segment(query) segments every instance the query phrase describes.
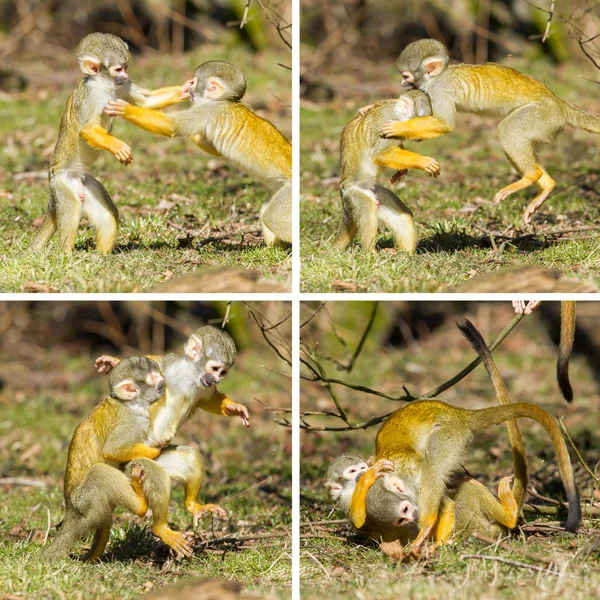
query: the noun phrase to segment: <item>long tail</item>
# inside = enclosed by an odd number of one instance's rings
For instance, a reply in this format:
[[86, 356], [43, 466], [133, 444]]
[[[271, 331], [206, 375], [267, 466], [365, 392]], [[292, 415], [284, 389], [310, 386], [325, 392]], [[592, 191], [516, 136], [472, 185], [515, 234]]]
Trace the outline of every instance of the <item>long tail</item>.
[[[491, 354], [481, 334], [468, 319], [462, 319], [456, 324], [480, 357], [492, 381], [496, 396], [501, 405], [512, 405], [511, 401], [504, 383]], [[528, 481], [528, 473], [524, 447], [517, 420], [508, 420], [506, 425], [513, 454], [514, 468], [514, 482], [512, 491], [520, 511], [524, 503], [526, 488]]]
[[592, 133], [600, 134], [600, 118], [592, 114], [570, 105], [568, 105], [567, 114], [567, 122], [570, 126], [580, 128]]
[[570, 383], [568, 370], [570, 357], [573, 349], [576, 321], [576, 310], [574, 301], [561, 301], [561, 324], [560, 339], [558, 351], [558, 356], [556, 369], [557, 381], [564, 398], [570, 403], [573, 399], [573, 391]]
[[83, 559], [84, 562], [92, 561], [93, 562], [98, 561], [102, 556], [108, 542], [112, 523], [112, 518], [95, 531], [92, 544], [90, 549]]
[[498, 424], [517, 418], [530, 418], [540, 423], [545, 429], [550, 437], [557, 454], [559, 468], [565, 489], [569, 506], [568, 517], [564, 528], [569, 531], [577, 531], [581, 518], [581, 511], [578, 491], [576, 485], [568, 451], [564, 440], [554, 418], [544, 410], [534, 405], [526, 403], [517, 403], [509, 405], [471, 411], [464, 409], [467, 414], [467, 422], [472, 431], [475, 432], [494, 424]]

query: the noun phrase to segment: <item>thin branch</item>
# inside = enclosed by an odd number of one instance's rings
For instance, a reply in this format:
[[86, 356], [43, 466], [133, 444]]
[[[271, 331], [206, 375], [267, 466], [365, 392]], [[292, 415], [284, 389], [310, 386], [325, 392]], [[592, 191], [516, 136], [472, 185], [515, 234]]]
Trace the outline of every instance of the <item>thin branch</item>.
[[378, 302], [374, 302], [369, 320], [361, 338], [354, 353], [351, 358], [345, 370], [349, 373], [351, 372], [356, 361], [363, 347], [365, 341], [372, 328], [376, 315], [378, 307]]
[[589, 474], [596, 483], [600, 485], [600, 477], [592, 472], [591, 470], [585, 462], [578, 449], [575, 445], [568, 431], [563, 422], [563, 417], [558, 419], [561, 427], [571, 446], [575, 452], [580, 463]]
[[314, 318], [326, 304], [328, 302], [324, 301], [320, 305], [306, 321], [300, 325], [300, 329], [304, 328], [304, 327], [310, 323], [313, 318], [314, 320]]
[[510, 560], [499, 556], [495, 556], [472, 554], [464, 554], [459, 558], [464, 559], [474, 559], [489, 560], [503, 563], [511, 566], [538, 571], [546, 574], [558, 576], [558, 572], [550, 570], [547, 568], [540, 567], [517, 561]]

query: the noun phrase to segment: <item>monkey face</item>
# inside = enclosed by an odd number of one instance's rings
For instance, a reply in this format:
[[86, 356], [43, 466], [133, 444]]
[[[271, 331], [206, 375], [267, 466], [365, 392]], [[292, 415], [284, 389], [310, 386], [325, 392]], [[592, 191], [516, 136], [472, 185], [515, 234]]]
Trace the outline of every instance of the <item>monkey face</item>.
[[417, 522], [418, 518], [417, 499], [414, 490], [408, 488], [402, 480], [393, 474], [386, 474], [374, 483], [367, 495], [367, 515], [372, 520], [387, 527], [403, 527]]
[[108, 73], [111, 78], [113, 78], [115, 85], [118, 86], [122, 85], [129, 79], [128, 74], [128, 64], [120, 64], [111, 65], [108, 69]]
[[118, 363], [109, 375], [109, 386], [111, 396], [124, 402], [137, 402], [149, 404], [156, 402], [164, 395], [165, 386], [163, 377], [160, 373], [158, 364], [153, 360], [143, 357], [131, 357]]
[[192, 84], [189, 90], [193, 102], [228, 100], [226, 101], [237, 101], [241, 99], [245, 93], [246, 89], [246, 82], [245, 77], [241, 71], [233, 65], [224, 61], [209, 61], [197, 67], [194, 73], [193, 86]]
[[422, 39], [408, 45], [401, 53], [396, 62], [396, 68], [402, 75], [402, 86], [404, 89], [423, 88], [433, 78], [439, 75], [445, 68], [449, 59], [448, 52], [444, 44], [436, 40], [430, 39]]
[[185, 355], [193, 361], [196, 374], [196, 386], [204, 388], [208, 388], [219, 383], [233, 365], [235, 360], [236, 351], [234, 342], [227, 333], [214, 327], [208, 326], [199, 329], [191, 335], [185, 347]]

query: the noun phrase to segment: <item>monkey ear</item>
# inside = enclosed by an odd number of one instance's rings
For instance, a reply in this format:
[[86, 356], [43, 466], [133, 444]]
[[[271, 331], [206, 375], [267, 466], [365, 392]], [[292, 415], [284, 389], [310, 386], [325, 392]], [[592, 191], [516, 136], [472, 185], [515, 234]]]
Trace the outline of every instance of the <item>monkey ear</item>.
[[127, 379], [118, 383], [113, 389], [113, 393], [118, 397], [124, 400], [134, 400], [137, 396], [137, 391], [134, 383], [131, 379]]
[[430, 78], [435, 77], [441, 73], [445, 67], [446, 63], [446, 59], [442, 57], [431, 57], [424, 60], [422, 64], [425, 72]]
[[225, 91], [225, 87], [220, 79], [216, 78], [212, 78], [208, 80], [206, 90], [206, 97], [213, 99], [218, 99], [223, 96]]
[[403, 480], [396, 476], [386, 474], [384, 484], [386, 488], [395, 493], [405, 494], [407, 490], [407, 487]]
[[101, 63], [96, 57], [90, 56], [84, 56], [79, 58], [79, 62], [80, 68], [84, 74], [89, 75], [94, 75], [99, 73], [100, 69]]
[[185, 355], [193, 360], [197, 360], [202, 354], [203, 348], [202, 340], [194, 335], [191, 335], [185, 347], [184, 351]]

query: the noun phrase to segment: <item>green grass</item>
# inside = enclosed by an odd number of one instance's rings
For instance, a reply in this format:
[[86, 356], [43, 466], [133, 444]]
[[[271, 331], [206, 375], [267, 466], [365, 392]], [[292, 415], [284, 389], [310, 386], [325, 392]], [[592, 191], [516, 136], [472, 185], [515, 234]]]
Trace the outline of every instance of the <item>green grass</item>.
[[[409, 598], [417, 600], [473, 598], [500, 599], [585, 599], [593, 597], [600, 584], [600, 521], [597, 517], [583, 519], [581, 535], [517, 533], [493, 545], [472, 538], [456, 540], [453, 545], [442, 549], [438, 557], [410, 564], [395, 565], [372, 544], [356, 538], [347, 525], [321, 523], [345, 517], [333, 510], [323, 485], [328, 462], [342, 452], [355, 452], [367, 458], [373, 453], [377, 427], [349, 432], [303, 432], [301, 438], [301, 575], [303, 598]], [[334, 361], [346, 362], [353, 353], [371, 311], [360, 302], [329, 302], [304, 331], [302, 337], [320, 358], [330, 377], [374, 388], [391, 395], [401, 394], [403, 385], [417, 397], [454, 376], [473, 359], [473, 352], [454, 324], [459, 316], [468, 316], [490, 342], [512, 318], [510, 303], [457, 303], [432, 334], [423, 321], [417, 340], [398, 333], [406, 309], [381, 302], [374, 326], [351, 373], [336, 368]], [[588, 362], [576, 354], [571, 365], [571, 379], [577, 390], [573, 406], [561, 399], [555, 379], [556, 349], [547, 336], [546, 326], [536, 314], [521, 321], [493, 355], [513, 401], [530, 401], [562, 418], [585, 462], [596, 472], [600, 459], [597, 416], [600, 405], [592, 353]], [[462, 464], [470, 473], [495, 492], [500, 477], [512, 474], [512, 459], [505, 429], [499, 425], [478, 433]], [[519, 422], [525, 446], [531, 481], [538, 493], [556, 499], [565, 498], [554, 454], [543, 428], [525, 418]], [[440, 399], [463, 408], [483, 408], [495, 404], [493, 389], [482, 366], [441, 395]], [[339, 402], [348, 412], [351, 422], [360, 422], [389, 412], [401, 404], [338, 386], [333, 386]], [[324, 388], [316, 383], [302, 382], [301, 410], [308, 411], [336, 411]], [[597, 508], [597, 486], [570, 451], [583, 506], [588, 508], [592, 497]], [[466, 554], [480, 554], [545, 568], [551, 560], [555, 574], [542, 573], [516, 565], [462, 557]], [[585, 332], [580, 319], [582, 337], [593, 331], [599, 314], [597, 309], [587, 313]], [[307, 417], [313, 425], [344, 426], [340, 419]], [[558, 520], [559, 516], [539, 517], [525, 512], [527, 525]], [[395, 342], [402, 340], [402, 345], [384, 345], [392, 329], [396, 329]], [[308, 319], [318, 304], [312, 302], [312, 310], [305, 308], [300, 319]], [[529, 495], [526, 502], [544, 505], [543, 501]], [[329, 314], [335, 324], [337, 336], [332, 333]], [[338, 335], [346, 342], [347, 348], [340, 345]]]
[[[272, 422], [272, 414], [263, 410], [257, 398], [269, 406], [290, 406], [289, 380], [262, 367], [280, 369], [280, 360], [260, 341], [258, 353], [241, 351], [233, 371], [221, 386], [224, 392], [247, 405], [251, 414], [251, 429], [244, 429], [238, 419], [221, 417], [201, 411], [182, 427], [175, 441], [194, 445], [201, 451], [207, 466], [207, 479], [200, 495], [201, 501], [219, 503], [231, 517], [225, 522], [204, 518], [194, 533], [194, 557], [178, 561], [169, 558], [168, 548], [151, 532], [149, 518], [140, 519], [119, 508], [105, 557], [99, 565], [84, 564], [79, 560], [91, 539], [72, 548], [72, 557], [51, 566], [38, 563], [39, 550], [50, 523], [57, 524], [64, 516], [62, 484], [68, 444], [75, 426], [105, 394], [106, 380], [93, 372], [93, 358], [101, 349], [75, 352], [71, 350], [38, 348], [18, 365], [6, 348], [0, 355], [20, 382], [6, 384], [0, 396], [0, 477], [18, 477], [38, 480], [43, 487], [0, 484], [0, 591], [24, 598], [136, 598], [148, 589], [162, 587], [184, 578], [205, 577], [239, 581], [262, 597], [289, 598], [291, 583], [291, 473], [288, 431]], [[184, 510], [182, 486], [174, 483], [168, 520], [175, 529], [193, 531], [191, 516]], [[269, 534], [274, 537], [251, 540], [235, 545], [204, 544], [222, 536], [250, 537]]]
[[[63, 78], [69, 81], [58, 88], [41, 74], [36, 88], [0, 100], [0, 135], [4, 141], [0, 171], [0, 292], [23, 292], [39, 286], [42, 291], [80, 292], [135, 292], [148, 290], [167, 280], [207, 267], [230, 267], [258, 271], [267, 279], [285, 281], [290, 278], [291, 262], [289, 252], [265, 246], [259, 234], [234, 235], [224, 240], [204, 245], [197, 244], [201, 239], [236, 230], [240, 226], [259, 225], [258, 214], [260, 207], [269, 197], [270, 191], [220, 159], [210, 158], [189, 140], [159, 138], [124, 122], [115, 122], [113, 133], [132, 147], [134, 162], [127, 168], [105, 152], [94, 168], [94, 174], [106, 187], [120, 211], [120, 229], [117, 247], [111, 256], [103, 256], [94, 250], [93, 232], [83, 221], [78, 234], [75, 251], [71, 256], [62, 255], [54, 239], [47, 251], [32, 254], [28, 249], [35, 227], [47, 203], [47, 170], [62, 111], [78, 77], [74, 58], [71, 64], [61, 65]], [[278, 66], [284, 60], [274, 52], [253, 56], [243, 50], [211, 46], [210, 51], [195, 51], [183, 57], [134, 57], [130, 71], [132, 79], [140, 85], [152, 87], [183, 82], [198, 64], [209, 59], [225, 59], [238, 65], [248, 77], [248, 91], [245, 100], [289, 136], [289, 106], [278, 101], [290, 102], [290, 73]], [[26, 171], [38, 172], [33, 178], [22, 175]]]
[[[393, 65], [383, 63], [368, 70], [364, 87], [348, 86], [347, 73], [337, 73], [334, 66], [322, 74], [338, 93], [336, 100], [327, 104], [305, 103], [302, 109], [301, 172], [302, 207], [301, 220], [302, 292], [333, 292], [340, 287], [336, 281], [348, 284], [346, 290], [363, 292], [438, 292], [454, 288], [466, 280], [507, 266], [522, 265], [559, 269], [570, 277], [600, 282], [600, 239], [597, 231], [565, 234], [561, 236], [507, 243], [496, 252], [490, 242], [490, 234], [505, 233], [512, 236], [530, 232], [523, 228], [521, 218], [526, 205], [535, 196], [532, 187], [495, 205], [490, 200], [497, 191], [516, 178], [499, 145], [495, 130], [498, 120], [460, 114], [456, 131], [449, 135], [421, 143], [406, 143], [407, 149], [437, 158], [443, 173], [436, 181], [421, 172], [412, 171], [394, 190], [415, 214], [420, 240], [416, 255], [410, 256], [395, 250], [387, 231], [379, 237], [377, 254], [372, 255], [362, 250], [356, 241], [345, 253], [332, 251], [332, 244], [341, 222], [341, 208], [338, 187], [339, 139], [343, 128], [361, 106], [399, 92], [399, 81]], [[597, 224], [600, 218], [599, 173], [600, 148], [597, 136], [568, 128], [552, 146], [545, 147], [540, 154], [541, 161], [558, 184], [555, 192], [537, 213], [536, 228], [557, 230], [578, 228]], [[559, 72], [544, 63], [533, 65], [512, 65], [541, 79], [563, 98], [596, 114], [600, 114], [600, 102], [594, 100], [593, 85], [579, 77], [575, 68]], [[385, 186], [392, 172], [387, 170], [381, 180]], [[377, 96], [377, 86], [387, 81], [385, 89]]]

